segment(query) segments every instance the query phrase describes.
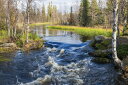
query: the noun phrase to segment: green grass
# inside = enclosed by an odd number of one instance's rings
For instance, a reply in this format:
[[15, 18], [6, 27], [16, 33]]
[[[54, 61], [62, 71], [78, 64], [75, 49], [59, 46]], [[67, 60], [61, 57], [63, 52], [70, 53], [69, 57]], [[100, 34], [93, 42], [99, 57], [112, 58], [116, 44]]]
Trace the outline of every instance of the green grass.
[[0, 30], [0, 42], [3, 42], [7, 40], [8, 39], [8, 35], [6, 30]]
[[[16, 43], [18, 47], [22, 47], [26, 42], [26, 37], [28, 36], [24, 35], [20, 35], [18, 41], [17, 39]], [[42, 40], [38, 35], [33, 33], [29, 33], [29, 41], [38, 41]]]
[[36, 26], [47, 25], [52, 24], [49, 22], [46, 22], [42, 23], [33, 23], [29, 25], [31, 26]]
[[120, 59], [126, 58], [128, 55], [128, 44], [126, 45], [119, 45], [117, 49], [117, 52]]
[[48, 28], [53, 29], [66, 30], [75, 32], [81, 35], [91, 37], [99, 35], [103, 35], [107, 37], [110, 37], [112, 33], [112, 30], [110, 29], [94, 28], [88, 27], [84, 27], [70, 26], [64, 26], [59, 25], [55, 26], [48, 26]]

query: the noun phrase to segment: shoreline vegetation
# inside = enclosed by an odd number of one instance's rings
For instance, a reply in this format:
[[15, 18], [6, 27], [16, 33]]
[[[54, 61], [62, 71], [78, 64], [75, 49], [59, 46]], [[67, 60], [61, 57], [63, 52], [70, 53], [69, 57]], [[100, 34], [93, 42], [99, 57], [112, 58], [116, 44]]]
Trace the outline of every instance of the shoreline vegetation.
[[112, 29], [108, 29], [98, 28], [93, 27], [95, 28], [91, 27], [85, 27], [71, 26], [57, 25], [53, 26], [55, 25], [51, 26], [48, 26], [49, 29], [56, 29], [63, 30], [72, 31], [83, 36], [92, 37], [96, 36], [101, 35], [108, 37], [111, 37], [112, 33]]
[[[29, 37], [29, 41], [27, 44], [26, 40], [26, 36], [27, 38], [26, 34], [22, 33], [23, 31], [22, 29], [18, 29], [17, 32], [18, 33], [14, 36], [8, 36], [8, 31], [5, 29], [1, 30], [0, 31], [0, 55], [5, 53], [9, 53], [14, 52], [19, 49], [25, 51], [27, 51], [41, 48], [42, 46], [43, 48], [43, 42], [44, 42], [42, 38], [41, 38], [34, 33], [31, 33], [31, 31], [28, 35]], [[38, 23], [30, 24], [30, 26], [36, 26], [49, 24], [51, 23], [47, 22], [45, 23]], [[21, 28], [22, 26], [22, 24], [18, 24], [20, 25]], [[1, 57], [0, 59], [1, 61]]]
[[32, 26], [36, 26], [47, 25], [51, 25], [53, 23], [49, 22], [45, 22], [43, 23], [33, 23], [29, 25]]

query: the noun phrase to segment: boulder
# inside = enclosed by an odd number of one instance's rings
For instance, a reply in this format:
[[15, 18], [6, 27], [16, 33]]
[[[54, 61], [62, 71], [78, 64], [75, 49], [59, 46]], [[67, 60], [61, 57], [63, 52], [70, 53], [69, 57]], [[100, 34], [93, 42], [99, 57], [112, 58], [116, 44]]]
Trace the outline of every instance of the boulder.
[[100, 36], [95, 36], [95, 40], [96, 42], [100, 42], [104, 40], [106, 38], [102, 35], [98, 35]]
[[128, 43], [128, 36], [122, 36], [118, 38], [118, 44], [123, 45], [127, 45]]
[[96, 58], [92, 59], [92, 63], [93, 62], [100, 64], [104, 64], [109, 63], [112, 61], [110, 59], [106, 58]]
[[61, 49], [60, 52], [60, 54], [63, 54], [65, 51], [65, 49]]
[[91, 52], [88, 54], [94, 57], [98, 57], [107, 58], [111, 55], [112, 55], [112, 50], [110, 49], [106, 49], [108, 50], [97, 50], [93, 52]]

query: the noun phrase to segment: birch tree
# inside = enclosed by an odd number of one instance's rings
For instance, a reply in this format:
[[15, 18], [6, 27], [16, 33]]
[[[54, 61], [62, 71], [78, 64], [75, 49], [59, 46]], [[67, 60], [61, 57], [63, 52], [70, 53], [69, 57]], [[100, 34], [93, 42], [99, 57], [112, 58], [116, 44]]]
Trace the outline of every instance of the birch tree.
[[27, 6], [26, 10], [27, 18], [27, 22], [26, 35], [26, 41], [28, 44], [29, 40], [29, 31], [30, 25], [29, 27], [30, 21], [30, 8], [33, 1], [34, 0], [27, 0]]
[[118, 29], [117, 31], [118, 27], [118, 10], [119, 4], [119, 0], [114, 0], [113, 8], [114, 6], [113, 11], [113, 26], [112, 30], [113, 28], [112, 41], [112, 54], [114, 55], [112, 55], [115, 65], [119, 67], [120, 68], [122, 68], [123, 67], [122, 62], [118, 57], [117, 54], [117, 33]]
[[10, 0], [7, 0], [6, 3], [7, 7], [6, 8], [6, 20], [8, 31], [8, 36], [10, 36], [11, 35], [10, 30], [11, 30], [10, 25]]

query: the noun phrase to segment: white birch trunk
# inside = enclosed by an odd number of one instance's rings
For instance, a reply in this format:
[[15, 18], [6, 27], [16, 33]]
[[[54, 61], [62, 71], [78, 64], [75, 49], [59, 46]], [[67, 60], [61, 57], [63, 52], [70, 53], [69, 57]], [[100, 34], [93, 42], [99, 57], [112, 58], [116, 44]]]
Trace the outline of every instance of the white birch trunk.
[[119, 0], [114, 0], [114, 4], [113, 17], [114, 21], [113, 19], [113, 28], [112, 41], [112, 53], [113, 55], [112, 56], [114, 60], [115, 65], [122, 68], [122, 63], [120, 59], [118, 58], [117, 53], [117, 37], [118, 23], [118, 12]]
[[29, 40], [29, 30], [30, 26], [29, 28], [30, 21], [29, 18], [30, 12], [29, 14], [30, 10], [30, 4], [29, 0], [27, 2], [27, 22], [26, 35], [26, 41], [28, 44]]
[[6, 4], [7, 3], [6, 13], [7, 21], [8, 32], [8, 36], [12, 35], [11, 34], [11, 33], [10, 30], [11, 32], [10, 25], [10, 10], [9, 9], [10, 5], [9, 7], [10, 3], [9, 0], [7, 0]]

